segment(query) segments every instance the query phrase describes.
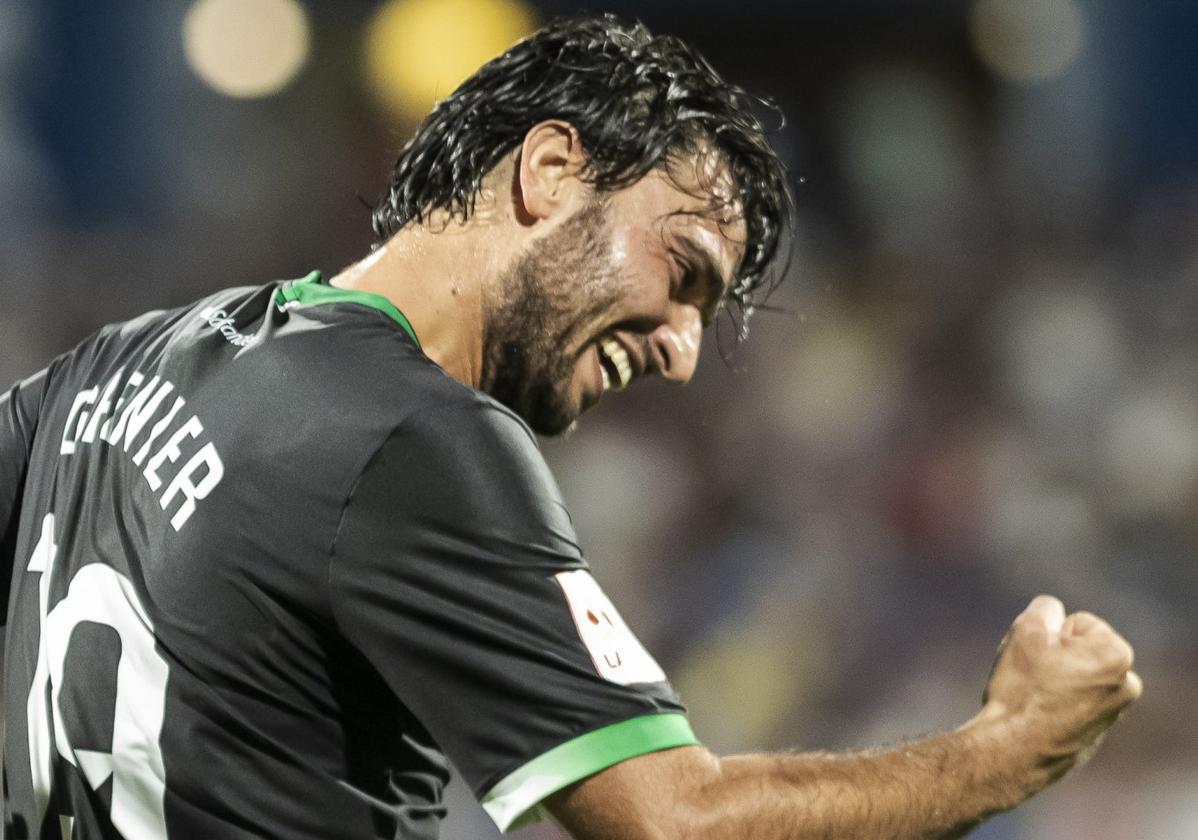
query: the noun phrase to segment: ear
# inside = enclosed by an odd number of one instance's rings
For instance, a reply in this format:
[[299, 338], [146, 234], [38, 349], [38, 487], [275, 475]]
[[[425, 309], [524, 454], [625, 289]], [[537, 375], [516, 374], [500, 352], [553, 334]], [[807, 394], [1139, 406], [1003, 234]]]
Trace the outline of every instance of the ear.
[[562, 213], [571, 214], [582, 197], [585, 186], [579, 177], [585, 158], [576, 129], [568, 123], [560, 120], [548, 120], [533, 126], [525, 135], [516, 164], [516, 179], [519, 193], [515, 197], [517, 215], [530, 221], [547, 220]]

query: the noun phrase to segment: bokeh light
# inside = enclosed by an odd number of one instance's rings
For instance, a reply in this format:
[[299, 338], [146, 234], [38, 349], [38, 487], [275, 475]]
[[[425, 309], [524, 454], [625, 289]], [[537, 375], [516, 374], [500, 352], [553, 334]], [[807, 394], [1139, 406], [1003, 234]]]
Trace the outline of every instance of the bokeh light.
[[533, 31], [537, 21], [530, 8], [517, 0], [390, 0], [379, 9], [369, 28], [367, 36], [367, 73], [372, 90], [391, 112], [411, 120], [419, 119], [481, 65]]
[[1069, 69], [1080, 55], [1084, 45], [1085, 29], [1082, 12], [1075, 0], [979, 0], [973, 8], [971, 18], [971, 34], [974, 47], [981, 59], [997, 74], [1013, 82], [1028, 84], [1058, 77]]
[[204, 82], [220, 93], [237, 98], [253, 98], [271, 95], [285, 87], [298, 73], [308, 57], [310, 40], [308, 21], [303, 8], [294, 0], [200, 0], [187, 12], [183, 29], [184, 46], [189, 65]]
[[1110, 501], [1123, 512], [1143, 516], [1167, 514], [1186, 516], [1198, 479], [1198, 402], [1165, 386], [1138, 389], [1115, 405], [1109, 417], [1104, 441], [1111, 489]]

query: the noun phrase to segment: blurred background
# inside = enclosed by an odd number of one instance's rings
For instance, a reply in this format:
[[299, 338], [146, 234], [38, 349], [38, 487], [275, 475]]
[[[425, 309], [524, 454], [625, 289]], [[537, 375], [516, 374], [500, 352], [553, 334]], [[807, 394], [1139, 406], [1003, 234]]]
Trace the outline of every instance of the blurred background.
[[[598, 578], [683, 693], [699, 736], [716, 751], [859, 748], [957, 726], [975, 712], [996, 644], [1024, 603], [1042, 590], [1109, 618], [1135, 644], [1147, 694], [1091, 763], [1036, 800], [975, 833], [986, 840], [1194, 840], [1198, 835], [1198, 619], [1198, 236], [1198, 3], [1103, 0], [737, 0], [611, 0], [601, 7], [693, 41], [729, 79], [778, 101], [790, 121], [773, 139], [795, 174], [799, 213], [793, 270], [739, 347], [731, 321], [712, 334], [697, 381], [683, 390], [650, 383], [601, 404], [570, 438], [545, 444]], [[0, 380], [5, 388], [106, 322], [185, 302], [219, 288], [338, 269], [367, 253], [373, 239], [365, 206], [381, 194], [398, 147], [424, 112], [476, 66], [552, 16], [580, 11], [572, 2], [500, 0], [165, 0], [113, 3], [0, 0]], [[478, 840], [498, 836], [467, 793], [455, 787], [446, 840]], [[525, 840], [559, 838], [552, 826], [522, 831]]]

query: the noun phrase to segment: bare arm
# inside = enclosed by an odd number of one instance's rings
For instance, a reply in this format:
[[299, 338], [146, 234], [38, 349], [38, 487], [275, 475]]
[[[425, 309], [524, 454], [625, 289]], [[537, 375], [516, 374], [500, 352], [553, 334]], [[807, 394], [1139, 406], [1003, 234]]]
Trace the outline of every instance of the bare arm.
[[734, 840], [865, 838], [872, 840], [927, 840], [960, 837], [990, 815], [1013, 807], [1066, 773], [1114, 720], [1120, 710], [1139, 695], [1140, 682], [1131, 669], [1131, 649], [1107, 624], [1084, 612], [1066, 618], [1059, 601], [1041, 596], [1016, 621], [987, 689], [987, 700], [981, 713], [958, 730], [886, 750], [843, 754], [775, 754], [719, 758], [697, 746], [656, 753], [619, 764], [557, 794], [547, 803], [555, 816], [577, 839], [636, 840], [643, 838], [723, 838]]

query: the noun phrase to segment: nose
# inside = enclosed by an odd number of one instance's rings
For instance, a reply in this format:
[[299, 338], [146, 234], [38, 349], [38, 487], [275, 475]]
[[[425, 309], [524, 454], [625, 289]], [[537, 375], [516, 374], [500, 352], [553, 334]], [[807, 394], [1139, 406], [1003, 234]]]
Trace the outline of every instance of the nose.
[[649, 335], [649, 344], [655, 366], [664, 379], [683, 385], [690, 381], [696, 369], [699, 356], [702, 322], [700, 312], [695, 306], [674, 304], [671, 308], [670, 317]]

